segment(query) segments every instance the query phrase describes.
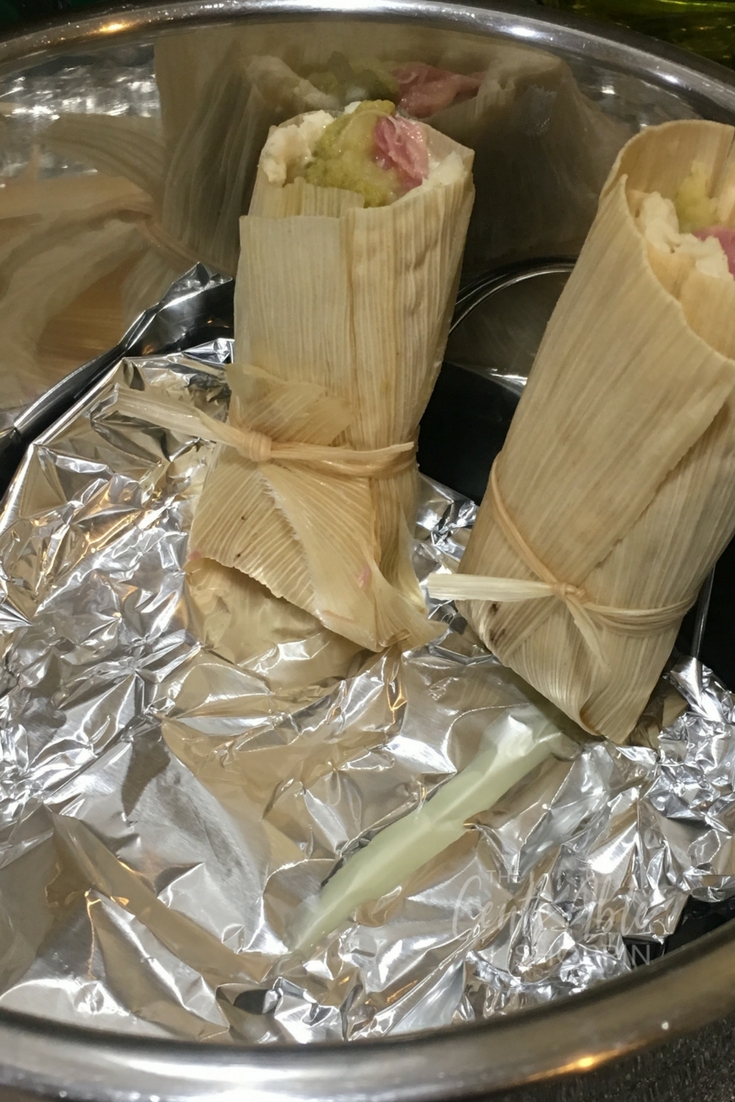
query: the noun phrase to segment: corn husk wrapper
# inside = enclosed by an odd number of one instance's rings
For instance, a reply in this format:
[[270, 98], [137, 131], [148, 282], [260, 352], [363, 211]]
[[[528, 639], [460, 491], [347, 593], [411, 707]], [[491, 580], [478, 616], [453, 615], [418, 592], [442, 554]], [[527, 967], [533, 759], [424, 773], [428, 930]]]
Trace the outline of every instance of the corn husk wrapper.
[[363, 653], [356, 644], [327, 630], [314, 617], [283, 600], [275, 597], [259, 583], [236, 570], [202, 557], [187, 564], [188, 593], [196, 630], [207, 648], [241, 669], [250, 670], [270, 691], [286, 697], [292, 694], [297, 706], [303, 706], [305, 688], [313, 689], [315, 700], [338, 680], [347, 677], [356, 659]]
[[[314, 187], [301, 179], [280, 188], [259, 176], [249, 215], [241, 220], [242, 247], [235, 302], [236, 364], [228, 373], [233, 395], [229, 420], [277, 440], [372, 450], [413, 441], [441, 363], [472, 202], [471, 152], [426, 128], [428, 145], [438, 160], [458, 153], [462, 168], [458, 180], [445, 186], [421, 186], [388, 207], [362, 209], [362, 197], [347, 191]], [[415, 511], [417, 475], [415, 464], [385, 478], [326, 473], [298, 463], [252, 463], [230, 447], [216, 454], [194, 520], [191, 543], [195, 551], [246, 574], [319, 619], [327, 628], [374, 651], [396, 641], [411, 646], [434, 636], [410, 562], [410, 537]]]
[[[598, 214], [575, 269], [550, 322], [496, 468], [503, 503], [525, 541], [558, 581], [585, 588], [592, 602], [617, 609], [656, 609], [694, 600], [699, 587], [735, 529], [735, 281], [703, 275], [688, 256], [660, 253], [647, 243], [633, 220], [645, 193], [657, 191], [670, 199], [697, 161], [706, 167], [724, 224], [735, 225], [735, 160], [732, 127], [688, 120], [647, 129], [625, 146], [603, 191]], [[621, 742], [633, 729], [671, 650], [680, 623], [633, 631], [595, 623], [601, 659], [595, 657], [563, 601], [549, 596], [510, 604], [490, 600], [460, 602], [460, 607], [491, 651], [589, 731]], [[486, 495], [460, 568], [464, 574], [539, 581], [500, 532], [490, 493]]]

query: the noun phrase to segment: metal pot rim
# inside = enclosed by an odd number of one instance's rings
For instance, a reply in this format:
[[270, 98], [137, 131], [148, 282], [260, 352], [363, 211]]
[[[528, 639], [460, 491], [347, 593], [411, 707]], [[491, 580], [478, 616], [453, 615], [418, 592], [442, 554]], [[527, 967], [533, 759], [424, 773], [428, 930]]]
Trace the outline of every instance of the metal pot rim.
[[[19, 1013], [0, 1010], [0, 1088], [59, 1097], [140, 1100], [241, 1097], [244, 1088], [250, 1102], [320, 1098], [321, 1102], [413, 1102], [464, 1097], [587, 1070], [706, 1025], [735, 1010], [735, 925], [729, 925], [644, 968], [567, 999], [493, 1020], [420, 1035], [349, 1043], [240, 1048], [133, 1037], [53, 1023]], [[710, 116], [735, 120], [735, 75], [723, 67], [628, 31], [545, 10], [542, 15], [498, 1], [489, 6], [454, 5], [438, 0], [179, 0], [174, 7], [161, 4], [97, 14], [70, 22], [56, 22], [0, 39], [0, 73], [25, 68], [59, 53], [144, 38], [153, 33], [242, 20], [356, 18], [411, 21], [484, 36], [493, 35], [588, 59], [681, 93]]]
[[728, 68], [634, 31], [543, 8], [543, 15], [534, 15], [532, 8], [498, 0], [482, 0], [477, 4], [457, 4], [440, 0], [178, 0], [174, 6], [163, 3], [109, 10], [71, 21], [55, 19], [32, 30], [0, 36], [0, 74], [24, 64], [43, 61], [60, 52], [141, 38], [153, 34], [244, 20], [263, 21], [287, 18], [309, 20], [324, 17], [331, 19], [401, 20], [486, 36], [496, 35], [540, 48], [561, 49], [567, 55], [589, 59], [672, 89], [685, 91], [690, 99], [697, 99], [711, 111], [716, 106], [731, 117], [735, 109], [735, 76]]
[[[0, 1087], [47, 1096], [104, 1100], [235, 1099], [246, 1085], [249, 1102], [300, 1102], [314, 1099], [329, 1102], [425, 1102], [463, 1098], [591, 1070], [699, 1029], [735, 1010], [735, 929], [727, 926], [643, 968], [584, 993], [487, 1022], [472, 1023], [437, 1032], [348, 1043], [330, 1042], [301, 1046], [230, 1046], [136, 1037], [52, 1023], [28, 1015], [0, 1010]], [[60, 1083], [69, 1088], [59, 1094]]]

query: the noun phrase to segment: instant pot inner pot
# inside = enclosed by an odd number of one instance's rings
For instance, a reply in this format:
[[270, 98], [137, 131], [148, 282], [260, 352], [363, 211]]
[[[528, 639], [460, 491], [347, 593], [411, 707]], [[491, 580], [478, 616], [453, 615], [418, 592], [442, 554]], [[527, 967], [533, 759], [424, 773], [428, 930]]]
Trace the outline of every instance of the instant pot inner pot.
[[[594, 215], [597, 195], [620, 146], [642, 126], [687, 117], [735, 120], [735, 95], [724, 75], [668, 55], [530, 15], [396, 2], [393, 19], [302, 18], [298, 5], [265, 22], [243, 2], [243, 20], [203, 27], [172, 20], [168, 8], [82, 22], [77, 29], [0, 46], [0, 172], [0, 443], [16, 448], [57, 420], [25, 464], [9, 500], [19, 536], [6, 553], [12, 593], [2, 615], [9, 639], [23, 617], [60, 633], [60, 646], [37, 666], [25, 637], [29, 680], [13, 738], [0, 788], [0, 1029], [25, 1030], [21, 1015], [166, 1040], [321, 1041], [355, 1035], [367, 1040], [437, 1025], [465, 1023], [585, 988], [585, 970], [600, 979], [629, 971], [727, 922], [735, 908], [726, 891], [715, 901], [704, 890], [681, 910], [676, 928], [652, 939], [634, 924], [619, 929], [618, 958], [602, 968], [589, 946], [544, 990], [544, 967], [565, 947], [564, 901], [540, 894], [526, 921], [546, 930], [547, 955], [524, 959], [496, 938], [473, 982], [467, 984], [460, 951], [442, 957], [414, 907], [404, 935], [378, 953], [362, 935], [314, 962], [307, 984], [273, 970], [279, 925], [299, 894], [299, 883], [280, 850], [263, 894], [247, 904], [265, 915], [247, 970], [234, 970], [250, 919], [227, 925], [229, 881], [249, 890], [238, 852], [237, 793], [228, 770], [244, 750], [256, 748], [242, 783], [256, 777], [263, 761], [333, 717], [367, 706], [330, 687], [331, 697], [273, 695], [268, 725], [254, 707], [275, 667], [223, 659], [233, 633], [213, 646], [198, 622], [185, 617], [163, 645], [160, 624], [182, 598], [172, 582], [180, 566], [171, 549], [185, 545], [188, 499], [183, 491], [165, 526], [139, 495], [172, 477], [195, 486], [192, 442], [176, 451], [166, 434], [114, 419], [114, 386], [161, 387], [220, 408], [231, 332], [230, 293], [236, 263], [225, 230], [241, 211], [230, 195], [234, 178], [245, 210], [259, 150], [270, 126], [314, 104], [303, 100], [305, 86], [349, 100], [380, 95], [386, 61], [495, 75], [485, 109], [462, 123], [461, 140], [474, 146], [477, 197], [444, 365], [421, 423], [418, 457], [424, 484], [418, 564], [459, 555], [548, 321]], [[391, 753], [370, 744], [356, 776], [325, 770], [322, 790], [306, 774], [283, 780], [263, 812], [258, 861], [277, 851], [304, 791], [321, 809], [318, 825], [338, 853], [349, 854], [389, 821], [396, 808], [334, 828], [345, 808], [376, 802]], [[735, 685], [735, 549], [730, 546], [716, 569], [699, 657], [726, 684]], [[166, 547], [147, 580], [99, 560], [122, 611], [99, 628], [105, 586], [90, 590], [86, 561], [135, 514], [138, 570], [157, 538]], [[445, 662], [486, 669], [446, 609], [454, 643], [396, 679], [377, 666], [369, 689], [378, 700], [391, 684], [389, 734], [400, 730], [402, 692]], [[404, 777], [404, 811], [458, 766], [444, 745]], [[325, 675], [336, 682], [333, 650], [312, 633], [276, 645], [291, 670], [322, 646]], [[97, 691], [115, 662], [123, 629], [141, 637], [124, 655], [130, 672]], [[66, 554], [78, 564], [79, 617], [58, 572]], [[651, 749], [636, 747], [617, 756], [615, 769], [635, 771]], [[202, 841], [188, 856], [170, 832], [170, 808], [181, 816], [182, 838]], [[454, 108], [435, 104], [428, 121], [452, 134]], [[683, 626], [677, 647], [689, 655], [696, 627], [692, 613]], [[222, 623], [222, 589], [208, 596], [210, 622]], [[489, 820], [480, 827], [502, 851], [503, 823]], [[10, 700], [27, 672], [11, 665], [5, 688]], [[196, 801], [188, 774], [201, 767], [206, 780]], [[365, 710], [356, 745], [376, 719]], [[69, 511], [69, 532], [55, 527], [61, 509]], [[86, 647], [100, 652], [87, 668], [79, 657]], [[86, 616], [95, 629], [66, 636]], [[528, 797], [536, 811], [545, 800], [541, 787]], [[330, 754], [344, 748], [330, 727]], [[528, 1002], [512, 994], [527, 982]], [[121, 356], [146, 358], [119, 368]]]

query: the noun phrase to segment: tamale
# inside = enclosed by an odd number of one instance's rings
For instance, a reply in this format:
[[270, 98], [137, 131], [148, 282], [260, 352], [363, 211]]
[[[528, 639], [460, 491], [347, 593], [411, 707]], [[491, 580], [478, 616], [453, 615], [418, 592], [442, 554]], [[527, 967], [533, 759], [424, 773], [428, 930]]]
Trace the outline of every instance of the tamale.
[[[630, 734], [671, 651], [682, 617], [735, 528], [735, 282], [720, 242], [735, 228], [735, 130], [715, 122], [683, 121], [646, 129], [624, 147], [604, 188], [596, 218], [573, 273], [551, 319], [486, 494], [456, 579], [434, 578], [434, 592], [461, 598], [460, 607], [487, 647], [591, 733], [622, 741]], [[715, 225], [698, 227], [704, 242], [681, 233], [676, 212], [696, 178], [706, 181], [705, 211]], [[712, 269], [712, 252], [723, 253]]]
[[269, 444], [261, 457], [223, 446], [216, 453], [194, 518], [191, 545], [195, 552], [246, 574], [319, 619], [327, 628], [373, 651], [395, 642], [413, 646], [434, 636], [410, 562], [410, 543], [418, 485], [413, 450], [418, 424], [440, 366], [459, 275], [465, 233], [472, 204], [471, 152], [421, 124], [393, 121], [392, 104], [372, 116], [366, 103], [349, 123], [396, 129], [398, 147], [409, 132], [426, 153], [428, 178], [392, 202], [369, 208], [358, 191], [308, 182], [303, 175], [319, 168], [314, 143], [325, 137], [332, 117], [324, 112], [311, 113], [273, 130], [262, 155], [250, 212], [241, 222], [241, 253], [235, 295], [235, 365], [227, 372], [232, 391], [230, 422], [234, 429], [260, 435]]

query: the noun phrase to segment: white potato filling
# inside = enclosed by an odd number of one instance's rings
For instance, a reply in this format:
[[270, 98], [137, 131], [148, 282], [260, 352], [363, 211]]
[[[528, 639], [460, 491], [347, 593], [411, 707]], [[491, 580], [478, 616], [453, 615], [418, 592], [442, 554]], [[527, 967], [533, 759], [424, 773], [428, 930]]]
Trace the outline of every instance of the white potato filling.
[[[458, 153], [452, 151], [443, 160], [438, 160], [429, 155], [429, 174], [426, 180], [416, 190], [427, 187], [436, 186], [448, 186], [459, 180], [463, 171], [463, 166], [461, 158]], [[406, 194], [411, 195], [412, 191]]]
[[681, 233], [674, 203], [657, 193], [653, 193], [646, 196], [642, 203], [637, 219], [637, 223], [646, 240], [656, 249], [665, 253], [677, 253], [690, 256], [694, 259], [696, 268], [703, 273], [716, 278], [731, 279], [727, 257], [719, 240], [713, 236], [702, 240], [690, 233]]
[[288, 176], [298, 174], [313, 160], [313, 149], [322, 133], [335, 117], [327, 111], [318, 111], [304, 115], [299, 123], [288, 124], [273, 128], [262, 150], [260, 161], [260, 165], [270, 183], [281, 186], [285, 184]]

